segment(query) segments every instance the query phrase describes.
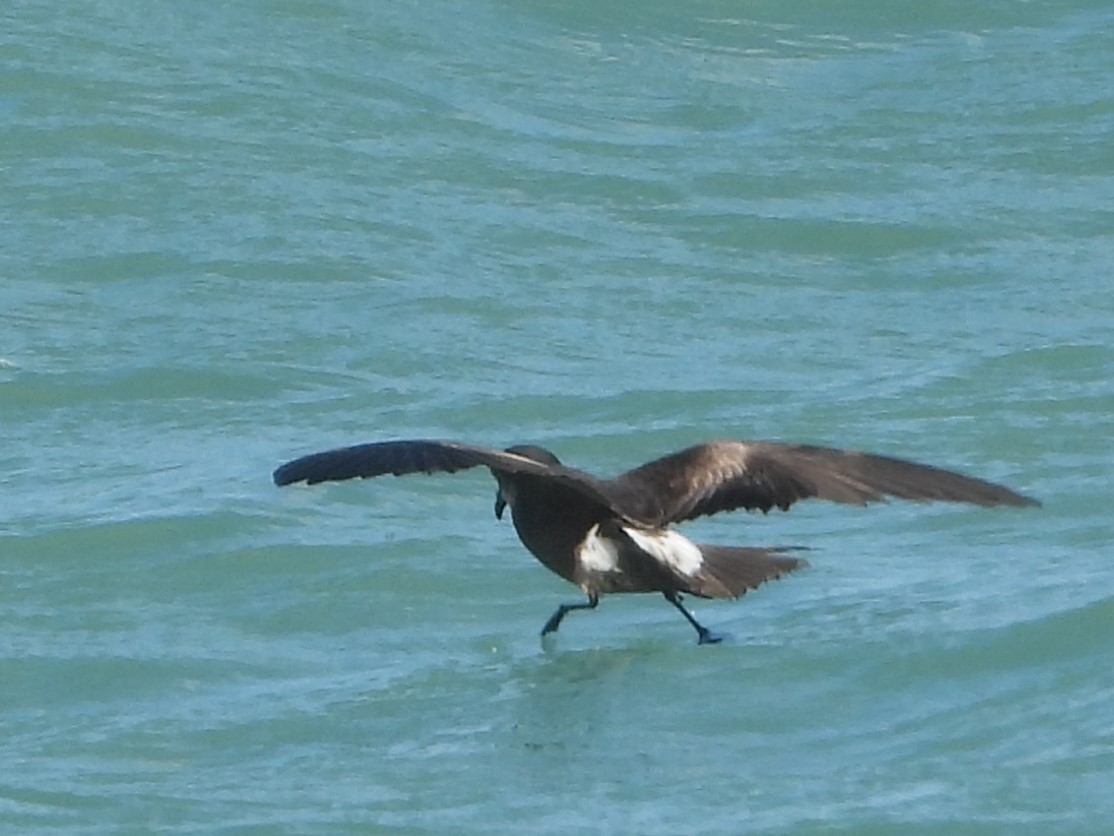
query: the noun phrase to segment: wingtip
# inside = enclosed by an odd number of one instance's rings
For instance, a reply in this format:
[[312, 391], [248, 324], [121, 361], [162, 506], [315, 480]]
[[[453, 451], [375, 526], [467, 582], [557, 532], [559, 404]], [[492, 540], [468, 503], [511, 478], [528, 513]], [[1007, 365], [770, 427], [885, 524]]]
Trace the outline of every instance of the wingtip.
[[1043, 507], [1043, 503], [1034, 497], [1007, 489], [1003, 489], [1004, 493], [994, 498], [996, 501], [989, 503], [991, 506], [1032, 507], [1038, 508]]
[[290, 462], [280, 466], [273, 471], [272, 478], [275, 485], [281, 487], [288, 485], [294, 482], [298, 481], [298, 477], [291, 471]]

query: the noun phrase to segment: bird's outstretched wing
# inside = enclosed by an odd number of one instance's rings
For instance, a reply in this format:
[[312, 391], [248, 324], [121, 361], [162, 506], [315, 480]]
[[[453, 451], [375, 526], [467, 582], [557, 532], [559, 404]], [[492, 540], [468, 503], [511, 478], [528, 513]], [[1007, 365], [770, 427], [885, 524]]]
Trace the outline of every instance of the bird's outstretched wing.
[[601, 481], [575, 468], [539, 462], [521, 455], [486, 447], [441, 440], [398, 440], [370, 443], [334, 449], [304, 456], [281, 465], [272, 473], [275, 484], [281, 486], [303, 481], [311, 485], [326, 481], [340, 481], [355, 478], [369, 478], [389, 474], [397, 476], [416, 473], [450, 473], [481, 466], [500, 474], [534, 476], [555, 481], [576, 491], [600, 505], [610, 506], [610, 499], [599, 492]]
[[369, 478], [389, 474], [397, 476], [414, 473], [451, 473], [478, 466], [486, 466], [507, 472], [546, 472], [545, 466], [523, 457], [488, 448], [446, 441], [424, 440], [400, 440], [364, 444], [328, 450], [304, 456], [286, 463], [275, 470], [273, 476], [275, 484], [281, 486], [303, 481], [311, 485], [326, 481], [340, 481], [355, 478]]
[[966, 502], [984, 506], [1011, 505], [1015, 506], [1040, 505], [1037, 501], [996, 484], [932, 466], [879, 455], [821, 447], [770, 442], [717, 441], [691, 447], [650, 462], [604, 483], [604, 489], [625, 515], [651, 525], [661, 525], [738, 508], [767, 511], [775, 507], [785, 510], [798, 500], [816, 498], [851, 504], [865, 504], [891, 497], [920, 501]]

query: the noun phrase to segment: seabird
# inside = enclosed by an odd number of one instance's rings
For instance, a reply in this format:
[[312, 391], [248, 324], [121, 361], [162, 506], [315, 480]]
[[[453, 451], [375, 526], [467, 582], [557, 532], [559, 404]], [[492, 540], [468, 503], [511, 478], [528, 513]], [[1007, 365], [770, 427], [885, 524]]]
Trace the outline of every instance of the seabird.
[[682, 603], [682, 595], [730, 599], [809, 564], [789, 549], [696, 544], [670, 526], [674, 523], [733, 509], [785, 511], [798, 500], [813, 498], [860, 506], [890, 497], [918, 501], [964, 502], [982, 506], [1039, 506], [1040, 502], [997, 484], [908, 460], [847, 450], [764, 441], [715, 441], [693, 446], [647, 463], [608, 480], [562, 464], [552, 452], [534, 445], [511, 446], [505, 450], [441, 440], [392, 440], [334, 449], [301, 457], [280, 466], [272, 475], [277, 486], [417, 473], [447, 473], [487, 466], [497, 483], [494, 514], [500, 519], [508, 506], [520, 541], [544, 566], [582, 589], [587, 601], [561, 604], [542, 628], [542, 637], [557, 630], [569, 611], [595, 608], [604, 593], [660, 592], [695, 628], [700, 644], [718, 642], [723, 638], [706, 629]]

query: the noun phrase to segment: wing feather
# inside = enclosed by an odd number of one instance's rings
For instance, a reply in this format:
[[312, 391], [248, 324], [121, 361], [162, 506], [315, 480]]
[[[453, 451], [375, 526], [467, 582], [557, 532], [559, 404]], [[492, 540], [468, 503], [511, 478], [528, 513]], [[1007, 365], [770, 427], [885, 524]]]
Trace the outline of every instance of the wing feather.
[[607, 482], [607, 490], [627, 515], [651, 525], [661, 525], [739, 508], [766, 512], [775, 507], [785, 510], [798, 501], [812, 497], [847, 504], [865, 504], [891, 497], [919, 501], [965, 502], [983, 506], [1040, 504], [1003, 486], [933, 466], [885, 456], [823, 447], [765, 442], [719, 441], [698, 445], [650, 462]]
[[499, 474], [542, 477], [569, 487], [595, 503], [610, 508], [612, 500], [600, 492], [601, 481], [582, 471], [562, 465], [543, 463], [521, 455], [486, 447], [441, 440], [394, 440], [337, 448], [300, 457], [278, 467], [273, 474], [274, 484], [282, 486], [303, 481], [311, 485], [323, 482], [392, 475], [452, 473], [480, 466]]
[[523, 457], [489, 448], [435, 440], [400, 440], [363, 444], [333, 449], [304, 456], [283, 464], [273, 472], [274, 483], [281, 486], [303, 481], [311, 485], [326, 481], [340, 481], [355, 478], [369, 478], [389, 474], [397, 476], [416, 473], [451, 473], [478, 466], [485, 466], [507, 472], [545, 472], [546, 467]]

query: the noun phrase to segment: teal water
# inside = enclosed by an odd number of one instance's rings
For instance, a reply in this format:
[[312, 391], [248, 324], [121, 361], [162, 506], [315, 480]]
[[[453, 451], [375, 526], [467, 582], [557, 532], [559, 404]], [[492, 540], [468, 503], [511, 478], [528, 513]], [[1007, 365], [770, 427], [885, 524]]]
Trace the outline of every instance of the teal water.
[[[194, 4], [14, 0], [0, 14], [0, 827], [11, 833], [1107, 833], [1114, 813], [1114, 561], [1109, 503], [1114, 475], [1114, 12], [1103, 2], [866, 3], [282, 2]], [[812, 545], [812, 568], [734, 602], [700, 602], [698, 616], [733, 641], [707, 648], [661, 599], [633, 595], [569, 617], [554, 648], [542, 649], [536, 633], [556, 604], [578, 593], [535, 563], [491, 513], [494, 483], [482, 473], [276, 490], [269, 472], [283, 460], [329, 446], [409, 435], [549, 445], [566, 461], [608, 474], [707, 437], [772, 438], [861, 447], [968, 470], [1042, 498], [1039, 512], [891, 505], [863, 510], [805, 504], [782, 516], [727, 515], [685, 527], [703, 542]]]

